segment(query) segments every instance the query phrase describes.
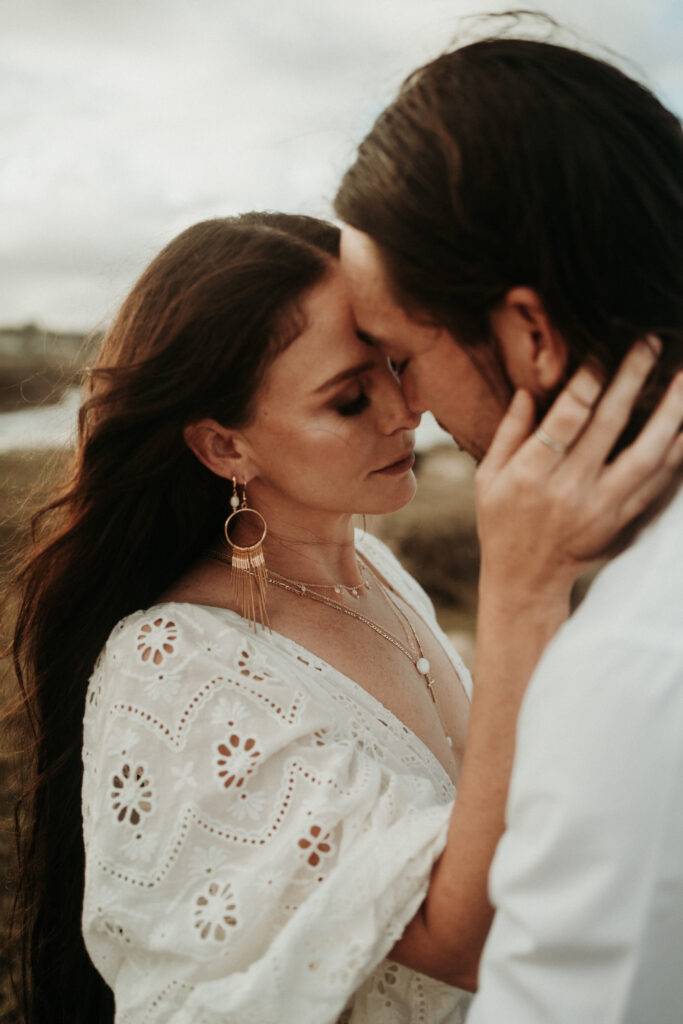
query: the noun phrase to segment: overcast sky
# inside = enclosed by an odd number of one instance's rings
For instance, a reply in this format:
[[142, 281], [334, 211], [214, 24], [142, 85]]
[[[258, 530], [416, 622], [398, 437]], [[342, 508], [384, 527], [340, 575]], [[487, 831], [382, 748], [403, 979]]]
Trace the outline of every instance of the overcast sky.
[[[32, 321], [58, 328], [89, 329], [107, 321], [144, 265], [176, 232], [204, 217], [266, 207], [330, 216], [330, 200], [356, 145], [403, 78], [413, 68], [438, 53], [460, 31], [462, 15], [513, 6], [473, 0], [30, 0], [0, 1], [0, 325]], [[683, 113], [683, 4], [678, 0], [552, 0], [529, 4], [560, 19], [584, 45], [609, 46], [679, 114]]]

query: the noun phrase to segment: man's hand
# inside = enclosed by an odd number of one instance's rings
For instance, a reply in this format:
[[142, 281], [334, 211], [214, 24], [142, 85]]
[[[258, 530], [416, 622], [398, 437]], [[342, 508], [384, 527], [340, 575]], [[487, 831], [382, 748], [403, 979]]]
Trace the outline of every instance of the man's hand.
[[578, 575], [607, 549], [630, 522], [646, 510], [680, 478], [683, 464], [683, 372], [676, 375], [659, 405], [635, 441], [610, 463], [605, 462], [629, 419], [634, 403], [662, 348], [658, 338], [649, 337], [632, 347], [612, 382], [602, 394], [602, 386], [590, 370], [583, 366], [571, 379], [535, 431], [533, 398], [526, 391], [517, 393], [476, 473], [477, 517], [482, 550], [482, 574], [509, 588], [510, 596], [565, 597]]

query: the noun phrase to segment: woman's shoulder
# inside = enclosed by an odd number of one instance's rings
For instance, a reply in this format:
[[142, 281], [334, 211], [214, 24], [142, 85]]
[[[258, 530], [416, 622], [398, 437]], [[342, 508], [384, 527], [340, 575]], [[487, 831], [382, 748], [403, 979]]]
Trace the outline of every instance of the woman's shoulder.
[[101, 651], [91, 678], [91, 685], [106, 686], [111, 682], [119, 695], [146, 693], [149, 698], [171, 703], [199, 679], [209, 679], [215, 676], [253, 674], [259, 665], [270, 675], [283, 679], [287, 674], [276, 649], [265, 642], [260, 632], [255, 634], [246, 620], [228, 609], [182, 602], [166, 601], [131, 613], [117, 623]]
[[266, 726], [271, 734], [291, 733], [295, 725], [304, 728], [321, 702], [311, 666], [291, 656], [286, 647], [266, 631], [253, 632], [246, 620], [226, 609], [176, 602], [164, 602], [129, 614], [115, 626], [98, 659], [89, 681], [84, 710], [85, 746], [92, 751], [112, 729], [126, 728], [147, 744], [151, 738], [183, 749], [193, 735], [192, 743], [205, 743], [214, 715], [222, 723], [248, 715], [259, 719], [262, 733]]
[[230, 636], [238, 637], [248, 632], [247, 623], [234, 613], [226, 609], [183, 602], [165, 601], [130, 613], [118, 622], [111, 631], [102, 652], [103, 657], [115, 662], [121, 659], [131, 659], [144, 668], [156, 669], [177, 657], [182, 650], [203, 650], [210, 654], [215, 648], [215, 642], [219, 637]]

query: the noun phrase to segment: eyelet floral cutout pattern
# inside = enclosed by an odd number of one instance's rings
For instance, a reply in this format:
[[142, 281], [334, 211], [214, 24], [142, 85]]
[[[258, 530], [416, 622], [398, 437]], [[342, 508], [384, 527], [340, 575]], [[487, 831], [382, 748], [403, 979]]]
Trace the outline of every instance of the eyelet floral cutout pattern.
[[244, 788], [241, 791], [233, 810], [235, 817], [239, 822], [243, 822], [247, 821], [254, 822], [258, 821], [261, 816], [266, 804], [266, 796], [264, 792], [260, 791], [254, 791]]
[[272, 674], [268, 669], [268, 661], [263, 651], [259, 650], [247, 639], [241, 646], [238, 652], [236, 660], [236, 667], [240, 675], [244, 677], [249, 677], [257, 682], [261, 682], [266, 678], [272, 678]]
[[192, 852], [189, 863], [189, 868], [190, 872], [193, 876], [206, 877], [215, 877], [218, 873], [224, 864], [225, 858], [223, 852], [217, 847], [196, 847]]
[[320, 865], [322, 860], [331, 856], [334, 852], [332, 842], [329, 833], [323, 834], [322, 828], [318, 825], [314, 825], [310, 828], [307, 837], [299, 839], [298, 844], [300, 849], [307, 852], [306, 861], [310, 867], [316, 868]]
[[131, 825], [138, 826], [143, 819], [143, 815], [149, 815], [153, 809], [153, 792], [146, 766], [142, 763], [135, 765], [125, 762], [111, 780], [111, 796], [112, 806], [118, 822], [127, 822]]
[[225, 697], [220, 697], [216, 701], [211, 714], [211, 720], [213, 725], [225, 725], [232, 729], [244, 722], [245, 719], [249, 717], [248, 713], [244, 706], [237, 701], [233, 700], [232, 701]]
[[[380, 973], [376, 983], [377, 991], [383, 996], [390, 997], [394, 990], [397, 982], [400, 968], [397, 963], [391, 962], [386, 964], [384, 970]], [[390, 998], [386, 1005], [391, 1005]]]
[[103, 922], [104, 929], [115, 942], [130, 944], [130, 939], [126, 934], [123, 928], [110, 920], [105, 919]]
[[175, 622], [163, 616], [159, 616], [152, 621], [145, 622], [140, 626], [137, 638], [137, 648], [139, 660], [146, 664], [150, 663], [160, 667], [170, 655], [175, 653], [178, 636], [178, 630]]
[[255, 738], [250, 736], [243, 738], [238, 733], [232, 733], [227, 742], [218, 744], [217, 749], [216, 767], [218, 777], [226, 789], [234, 785], [237, 789], [242, 786], [247, 778], [256, 768], [261, 754]]
[[176, 678], [162, 671], [145, 681], [145, 691], [154, 699], [162, 699], [167, 702], [171, 701], [178, 695], [180, 688], [180, 681]]
[[158, 837], [156, 833], [141, 830], [134, 832], [122, 848], [123, 851], [129, 859], [134, 862], [143, 861], [149, 861], [156, 851], [158, 843]]
[[228, 929], [235, 927], [238, 922], [235, 913], [237, 907], [232, 887], [229, 883], [223, 884], [217, 880], [212, 880], [206, 884], [202, 890], [195, 896], [193, 911], [193, 925], [202, 941], [211, 940], [222, 943], [228, 936]]

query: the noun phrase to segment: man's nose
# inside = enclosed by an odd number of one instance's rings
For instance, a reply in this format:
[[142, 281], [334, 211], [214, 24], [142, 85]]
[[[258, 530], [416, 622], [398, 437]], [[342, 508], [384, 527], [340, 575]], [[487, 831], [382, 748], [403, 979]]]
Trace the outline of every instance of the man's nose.
[[392, 433], [398, 430], [415, 430], [420, 422], [421, 414], [412, 408], [406, 400], [401, 384], [394, 378], [389, 382], [390, 394], [389, 411], [386, 418], [387, 433]]
[[420, 425], [420, 414], [413, 411], [406, 400], [400, 385], [391, 371], [387, 368], [387, 372], [382, 381], [383, 392], [380, 405], [381, 415], [380, 426], [384, 433], [392, 434], [399, 430], [414, 430]]
[[412, 373], [409, 366], [400, 377], [400, 385], [405, 405], [410, 413], [418, 417], [418, 423], [420, 415], [427, 411], [427, 407], [422, 401]]

